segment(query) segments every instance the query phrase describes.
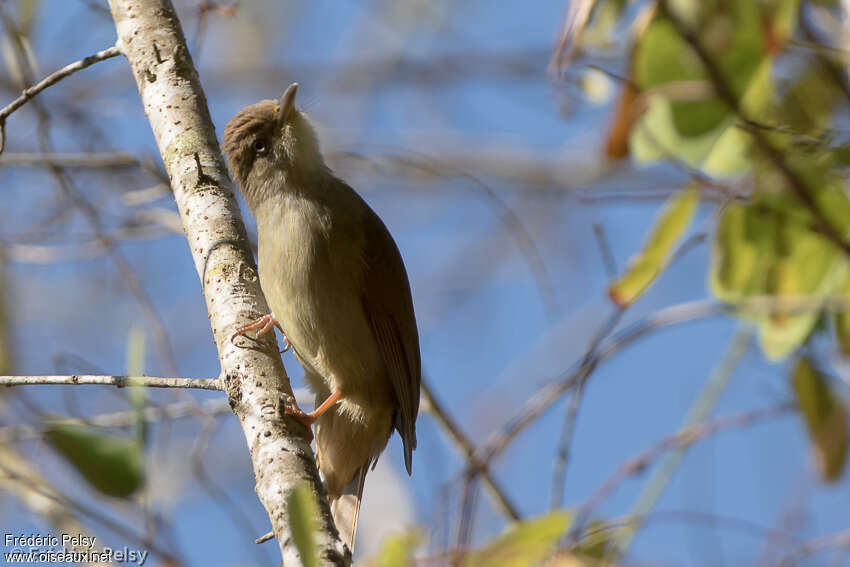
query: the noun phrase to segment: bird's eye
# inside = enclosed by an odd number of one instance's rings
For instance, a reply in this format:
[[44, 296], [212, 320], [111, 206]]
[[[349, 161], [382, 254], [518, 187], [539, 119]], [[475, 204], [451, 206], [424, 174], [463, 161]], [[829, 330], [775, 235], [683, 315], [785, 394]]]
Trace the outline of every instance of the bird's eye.
[[252, 147], [254, 151], [261, 155], [266, 155], [268, 148], [265, 140], [261, 139], [258, 139], [253, 142]]

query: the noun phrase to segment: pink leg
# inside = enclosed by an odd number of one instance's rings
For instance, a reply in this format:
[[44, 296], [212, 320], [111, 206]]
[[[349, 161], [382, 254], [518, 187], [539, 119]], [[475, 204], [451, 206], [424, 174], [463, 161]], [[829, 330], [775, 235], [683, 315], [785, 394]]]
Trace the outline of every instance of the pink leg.
[[284, 408], [285, 413], [292, 416], [305, 425], [309, 429], [316, 420], [320, 417], [337, 402], [344, 397], [341, 392], [336, 392], [330, 396], [318, 407], [308, 414], [299, 408], [297, 404], [293, 402], [293, 406]]

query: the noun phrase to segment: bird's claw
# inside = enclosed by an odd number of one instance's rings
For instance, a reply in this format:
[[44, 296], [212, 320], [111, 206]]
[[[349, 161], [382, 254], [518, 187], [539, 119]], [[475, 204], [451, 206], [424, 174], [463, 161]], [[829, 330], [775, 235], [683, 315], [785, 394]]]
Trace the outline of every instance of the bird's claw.
[[291, 346], [287, 337], [281, 326], [272, 313], [260, 317], [253, 321], [239, 328], [231, 335], [230, 340], [233, 345], [235, 339], [240, 336], [247, 336], [248, 332], [256, 330], [257, 332], [255, 340], [258, 340], [275, 326], [283, 333], [286, 345], [282, 352], [288, 351]]
[[287, 395], [281, 396], [279, 408], [281, 414], [290, 416], [305, 426], [307, 432], [308, 442], [312, 442], [313, 438], [312, 425], [316, 420], [318, 416], [315, 417], [311, 414], [304, 412], [298, 405], [294, 397]]

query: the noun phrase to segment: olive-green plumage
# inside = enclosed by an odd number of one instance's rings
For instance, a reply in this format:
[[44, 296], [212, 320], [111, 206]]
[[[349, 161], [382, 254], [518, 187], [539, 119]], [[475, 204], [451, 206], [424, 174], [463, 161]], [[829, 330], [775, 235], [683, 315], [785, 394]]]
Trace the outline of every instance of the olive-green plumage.
[[403, 440], [405, 466], [410, 474], [416, 441], [415, 424], [418, 410], [421, 373], [419, 342], [408, 278], [400, 253], [384, 223], [353, 189], [336, 177], [324, 163], [314, 131], [306, 115], [294, 108], [295, 84], [288, 89], [279, 103], [268, 99], [241, 110], [226, 126], [223, 143], [231, 171], [258, 223], [260, 283], [274, 315], [288, 337], [319, 404], [335, 392], [342, 393], [342, 400], [316, 420], [317, 457], [330, 499], [336, 500], [334, 514], [340, 531], [352, 547], [363, 478], [369, 466], [385, 448], [394, 426]]

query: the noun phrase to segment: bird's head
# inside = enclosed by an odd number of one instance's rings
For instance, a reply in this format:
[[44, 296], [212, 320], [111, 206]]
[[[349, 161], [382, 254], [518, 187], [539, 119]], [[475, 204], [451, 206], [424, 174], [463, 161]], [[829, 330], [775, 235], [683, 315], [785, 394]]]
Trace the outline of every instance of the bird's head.
[[295, 183], [325, 168], [320, 151], [316, 134], [306, 114], [295, 108], [295, 100], [298, 83], [293, 83], [286, 90], [279, 101], [265, 100], [242, 109], [226, 126], [223, 137], [223, 148], [226, 153], [229, 167], [249, 206], [253, 210], [262, 201], [277, 192], [284, 191], [288, 183]]

